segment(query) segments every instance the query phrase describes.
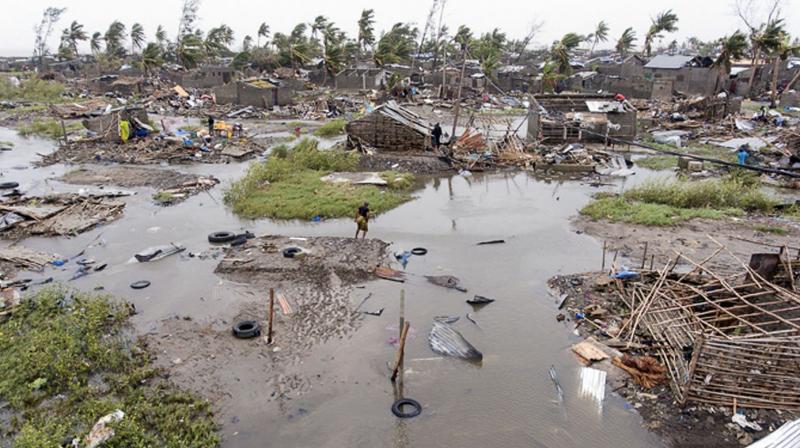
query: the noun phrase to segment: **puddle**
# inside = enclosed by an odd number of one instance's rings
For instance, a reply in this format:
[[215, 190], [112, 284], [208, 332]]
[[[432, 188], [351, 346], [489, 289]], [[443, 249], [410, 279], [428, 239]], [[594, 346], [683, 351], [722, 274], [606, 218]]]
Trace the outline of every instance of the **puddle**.
[[[600, 415], [594, 402], [580, 397], [580, 366], [569, 352], [571, 332], [555, 320], [555, 303], [547, 292], [546, 280], [554, 275], [599, 268], [602, 244], [570, 229], [569, 221], [597, 190], [582, 182], [539, 179], [525, 173], [430, 179], [414, 200], [371, 221], [369, 236], [393, 243], [394, 250], [427, 247], [428, 255], [412, 257], [407, 268], [409, 280], [403, 285], [379, 280], [353, 292], [354, 305], [370, 292], [374, 293], [363, 309], [386, 308], [381, 317], [365, 316], [360, 330], [345, 339], [323, 344], [291, 369], [308, 379], [310, 386], [304, 393], [279, 402], [270, 399], [271, 390], [253, 386], [260, 370], [270, 368], [265, 358], [250, 359], [243, 367], [230, 366], [229, 397], [219, 412], [226, 447], [339, 446], [581, 447], [592, 446], [638, 447], [662, 445], [641, 427], [641, 420], [609, 392]], [[246, 229], [258, 234], [352, 236], [356, 229], [349, 218], [318, 223], [239, 220], [221, 203], [225, 188], [246, 170], [247, 163], [169, 167], [184, 172], [215, 175], [222, 184], [173, 207], [158, 207], [151, 202], [152, 188], [133, 188], [138, 194], [127, 198], [123, 218], [73, 238], [33, 238], [24, 241], [24, 246], [69, 256], [86, 249], [84, 256], [110, 265], [105, 270], [69, 283], [86, 291], [102, 286], [106, 292], [131, 300], [139, 311], [133, 321], [140, 333], [154, 331], [161, 320], [180, 314], [201, 322], [221, 316], [234, 316], [240, 303], [267, 294], [221, 280], [213, 272], [219, 260], [190, 258], [185, 253], [208, 250], [207, 235], [213, 231]], [[52, 150], [51, 142], [19, 139], [12, 130], [0, 129], [0, 139], [16, 143], [13, 151], [0, 154], [3, 180], [16, 180], [29, 192], [63, 191], [65, 185], [46, 179], [63, 174], [67, 169], [61, 165], [10, 171], [10, 166], [25, 165], [36, 159], [35, 153]], [[422, 416], [406, 421], [397, 420], [389, 411], [394, 396], [385, 364], [395, 356], [385, 328], [398, 325], [400, 291], [405, 290], [405, 314], [417, 336], [408, 340], [404, 393], [423, 404]], [[459, 360], [438, 359], [426, 343], [434, 315], [462, 316], [454, 326], [485, 355], [479, 367]], [[140, 249], [178, 241], [187, 247], [187, 252], [152, 263], [127, 263]], [[456, 275], [469, 290], [468, 295], [429, 284], [423, 275]], [[559, 405], [547, 369], [554, 364], [566, 397]], [[464, 301], [477, 293], [497, 301], [475, 312]], [[71, 264], [36, 275], [68, 279], [79, 266]], [[150, 280], [151, 287], [133, 291], [128, 285], [137, 280]], [[478, 241], [505, 239], [505, 244], [477, 246]], [[479, 327], [464, 317], [469, 311]]]

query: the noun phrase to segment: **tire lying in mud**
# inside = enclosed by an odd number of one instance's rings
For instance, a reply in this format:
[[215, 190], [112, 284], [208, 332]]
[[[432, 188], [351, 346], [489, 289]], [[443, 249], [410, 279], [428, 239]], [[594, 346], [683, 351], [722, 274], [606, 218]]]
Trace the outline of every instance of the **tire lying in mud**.
[[425, 248], [421, 247], [416, 247], [418, 248], [414, 248], [410, 251], [411, 253], [412, 254], [418, 256], [423, 256], [427, 254], [428, 252], [429, 251]]
[[151, 282], [146, 280], [140, 280], [142, 281], [137, 281], [130, 284], [130, 287], [134, 289], [142, 289], [146, 288], [150, 286]]
[[290, 247], [283, 250], [283, 256], [287, 258], [294, 258], [294, 257], [302, 252], [302, 249], [301, 249], [297, 247]]
[[261, 333], [260, 325], [255, 321], [248, 320], [239, 322], [234, 325], [232, 331], [234, 336], [241, 339], [247, 339], [256, 337], [260, 335]]
[[0, 185], [0, 189], [13, 189], [18, 187], [19, 185], [19, 183], [15, 182], [1, 182]]
[[217, 231], [219, 232], [214, 232], [208, 235], [208, 241], [212, 243], [226, 243], [231, 241], [235, 239], [237, 235], [233, 232], [225, 231]]
[[[416, 400], [408, 398], [404, 398], [394, 402], [391, 408], [392, 413], [396, 416], [403, 419], [408, 418], [412, 418], [417, 416], [421, 414], [422, 409], [420, 404]], [[413, 407], [410, 411], [404, 413], [402, 407], [407, 406]]]

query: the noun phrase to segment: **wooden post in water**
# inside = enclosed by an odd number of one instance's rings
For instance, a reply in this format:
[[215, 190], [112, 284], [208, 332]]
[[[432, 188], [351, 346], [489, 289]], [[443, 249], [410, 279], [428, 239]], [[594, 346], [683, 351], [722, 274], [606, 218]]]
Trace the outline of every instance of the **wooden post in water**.
[[408, 331], [410, 326], [410, 322], [405, 321], [403, 326], [401, 330], [399, 344], [394, 366], [391, 377], [391, 381], [395, 382], [398, 376], [398, 374], [402, 368], [404, 356], [404, 348]]
[[641, 269], [644, 269], [647, 257], [648, 246], [648, 242], [646, 241], [645, 243], [643, 257], [641, 267]]
[[602, 260], [601, 271], [605, 271], [606, 254], [607, 246], [607, 241], [604, 240], [603, 245]]
[[268, 328], [268, 344], [272, 343], [273, 328], [274, 308], [274, 288], [270, 288], [269, 295], [269, 305]]

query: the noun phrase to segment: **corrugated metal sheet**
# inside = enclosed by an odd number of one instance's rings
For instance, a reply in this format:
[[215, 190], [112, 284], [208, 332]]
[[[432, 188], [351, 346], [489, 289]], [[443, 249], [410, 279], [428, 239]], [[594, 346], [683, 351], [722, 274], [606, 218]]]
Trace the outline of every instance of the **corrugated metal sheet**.
[[800, 419], [789, 422], [786, 423], [775, 431], [762, 439], [748, 446], [748, 448], [796, 448], [800, 447]]
[[377, 108], [374, 113], [380, 113], [426, 136], [430, 135], [432, 128], [429, 122], [418, 115], [400, 106], [395, 101], [390, 101], [385, 104]]
[[581, 381], [580, 394], [583, 397], [587, 397], [595, 400], [599, 408], [602, 408], [602, 401], [604, 400], [605, 392], [605, 386], [607, 373], [605, 371], [587, 367], [581, 368], [580, 377]]
[[690, 62], [693, 58], [692, 56], [676, 55], [657, 55], [647, 63], [644, 67], [654, 69], [678, 69], [683, 67]]

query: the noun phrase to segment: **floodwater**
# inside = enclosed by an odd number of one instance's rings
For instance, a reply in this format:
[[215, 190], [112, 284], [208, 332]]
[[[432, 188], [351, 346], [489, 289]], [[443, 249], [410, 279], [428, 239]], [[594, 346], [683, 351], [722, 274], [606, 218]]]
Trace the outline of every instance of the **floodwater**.
[[[386, 309], [380, 317], [364, 316], [360, 329], [348, 338], [319, 345], [292, 369], [312, 379], [310, 389], [279, 404], [269, 400], [270, 390], [254, 390], [245, 371], [229, 392], [233, 403], [220, 412], [224, 447], [544, 447], [559, 448], [663, 446], [642, 427], [640, 417], [609, 389], [602, 408], [578, 394], [580, 367], [568, 347], [578, 341], [569, 324], [557, 323], [555, 299], [548, 294], [546, 280], [557, 274], [599, 269], [602, 243], [572, 230], [569, 221], [597, 190], [579, 181], [557, 181], [518, 173], [428, 179], [416, 199], [371, 221], [369, 236], [391, 242], [395, 250], [424, 246], [429, 254], [410, 259], [406, 284], [375, 280], [354, 291], [353, 304], [373, 293], [362, 309]], [[221, 203], [224, 187], [243, 173], [247, 164], [174, 166], [170, 168], [216, 175], [223, 185], [170, 208], [153, 205], [148, 188], [132, 189], [140, 194], [126, 198], [123, 218], [73, 238], [30, 238], [22, 245], [71, 257], [85, 249], [84, 256], [110, 265], [106, 270], [68, 283], [89, 291], [102, 286], [106, 292], [131, 300], [139, 311], [133, 322], [142, 334], [156, 330], [162, 320], [179, 314], [201, 322], [215, 316], [234, 314], [237, 304], [262, 293], [221, 280], [213, 272], [218, 260], [174, 256], [152, 264], [128, 263], [133, 254], [149, 246], [181, 241], [193, 254], [209, 250], [206, 235], [212, 231], [247, 229], [259, 234], [352, 236], [356, 228], [349, 218], [318, 223], [239, 220]], [[65, 166], [31, 168], [27, 165], [39, 154], [53, 149], [52, 142], [19, 139], [12, 130], [0, 129], [0, 139], [16, 143], [13, 151], [0, 154], [1, 180], [18, 181], [28, 193], [76, 191], [80, 188], [47, 179], [64, 173]], [[407, 420], [396, 419], [389, 410], [396, 393], [388, 379], [387, 363], [394, 358], [395, 349], [387, 342], [398, 323], [402, 294], [404, 314], [413, 329], [407, 345], [402, 395], [418, 400], [424, 408], [421, 416]], [[431, 351], [426, 338], [434, 315], [454, 315], [462, 317], [454, 326], [485, 355], [481, 365], [441, 357]], [[469, 290], [468, 295], [429, 284], [423, 275], [456, 275]], [[69, 279], [78, 267], [68, 265], [21, 277]], [[497, 301], [475, 312], [464, 301], [477, 293]], [[547, 371], [555, 366], [565, 397], [560, 403]], [[153, 283], [147, 290], [133, 290], [127, 285], [143, 278]], [[506, 244], [477, 246], [478, 241], [504, 239]], [[479, 325], [464, 318], [469, 311]]]

